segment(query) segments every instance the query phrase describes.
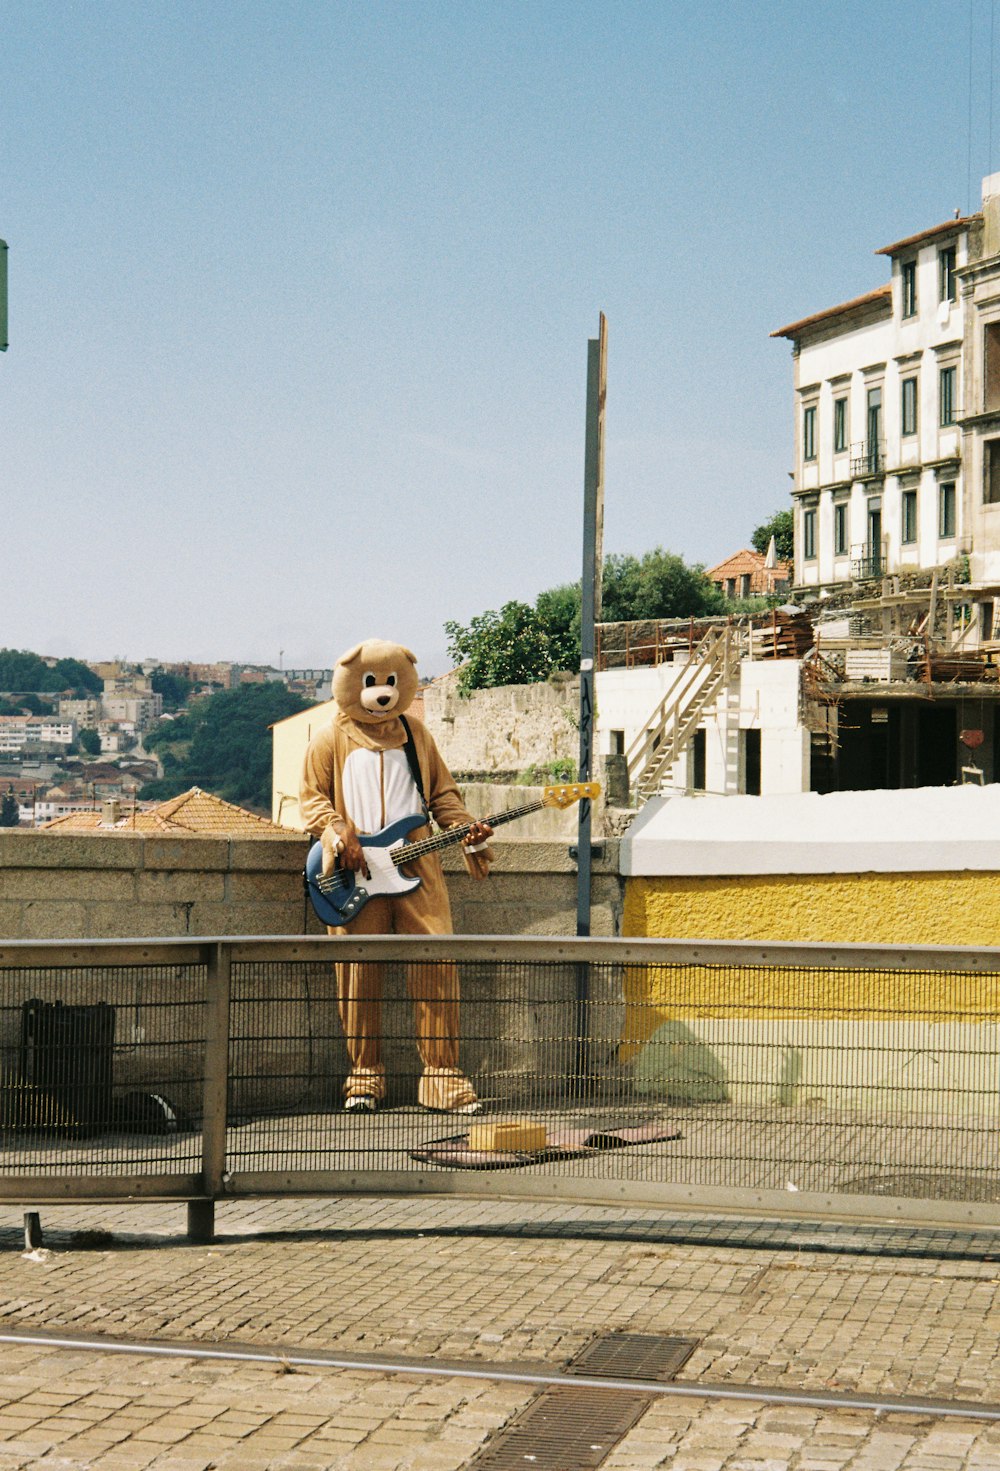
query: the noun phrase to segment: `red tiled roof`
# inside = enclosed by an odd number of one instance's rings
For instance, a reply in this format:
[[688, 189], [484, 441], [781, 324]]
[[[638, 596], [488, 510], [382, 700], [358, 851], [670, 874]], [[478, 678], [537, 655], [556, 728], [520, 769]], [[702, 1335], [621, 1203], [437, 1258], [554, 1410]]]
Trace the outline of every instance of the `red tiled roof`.
[[750, 579], [749, 589], [752, 594], [773, 592], [776, 584], [787, 582], [792, 574], [790, 564], [779, 560], [774, 567], [767, 568], [765, 555], [751, 549], [742, 549], [713, 568], [706, 569], [706, 576], [720, 585], [730, 580], [734, 581], [747, 574]]
[[785, 337], [790, 338], [798, 336], [804, 331], [829, 319], [868, 307], [884, 304], [891, 305], [891, 284], [886, 284], [880, 288], [787, 325], [770, 333], [772, 338]]
[[293, 836], [289, 829], [279, 827], [266, 819], [194, 787], [188, 791], [149, 810], [134, 812], [123, 803], [119, 822], [112, 827], [104, 825], [102, 812], [98, 810], [67, 814], [41, 826], [46, 830], [77, 831], [88, 830], [142, 832], [194, 836], [282, 838]]
[[964, 217], [960, 216], [890, 244], [875, 251], [879, 255], [892, 255], [927, 240], [961, 230], [982, 219], [981, 213]]

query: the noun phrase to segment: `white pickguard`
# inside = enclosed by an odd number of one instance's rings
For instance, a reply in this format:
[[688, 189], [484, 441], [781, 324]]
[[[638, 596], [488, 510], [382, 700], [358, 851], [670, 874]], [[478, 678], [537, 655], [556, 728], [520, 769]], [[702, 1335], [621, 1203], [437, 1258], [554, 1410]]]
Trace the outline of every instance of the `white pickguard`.
[[420, 886], [420, 879], [409, 877], [394, 865], [391, 854], [404, 845], [404, 839], [400, 840], [389, 847], [381, 846], [366, 847], [362, 838], [361, 844], [370, 875], [368, 879], [358, 874], [357, 881], [370, 897], [405, 894]]

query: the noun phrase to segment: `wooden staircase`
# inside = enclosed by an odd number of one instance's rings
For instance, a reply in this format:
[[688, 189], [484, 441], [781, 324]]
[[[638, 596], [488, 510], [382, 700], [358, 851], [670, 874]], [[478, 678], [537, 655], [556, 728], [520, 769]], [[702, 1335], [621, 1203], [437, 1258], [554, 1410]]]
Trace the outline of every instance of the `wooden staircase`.
[[679, 677], [653, 710], [643, 729], [626, 753], [630, 788], [641, 802], [657, 792], [697, 729], [706, 710], [717, 700], [727, 683], [735, 677], [740, 657], [737, 631], [728, 626], [710, 629], [692, 651], [689, 660]]

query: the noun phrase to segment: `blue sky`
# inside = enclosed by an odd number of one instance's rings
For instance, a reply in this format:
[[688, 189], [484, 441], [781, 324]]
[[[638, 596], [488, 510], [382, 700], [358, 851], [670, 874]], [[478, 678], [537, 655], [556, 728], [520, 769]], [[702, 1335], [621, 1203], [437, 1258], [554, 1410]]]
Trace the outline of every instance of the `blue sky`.
[[323, 664], [369, 634], [410, 643], [427, 674], [447, 668], [443, 625], [580, 575], [586, 349], [603, 309], [609, 325], [605, 550], [641, 552], [657, 544], [708, 565], [748, 543], [753, 526], [787, 503], [792, 446], [790, 347], [767, 336], [784, 323], [885, 282], [888, 267], [875, 248], [978, 204], [979, 179], [998, 163], [989, 133], [1000, 131], [1000, 89], [991, 103], [991, 0], [774, 3], [401, 3], [39, 1], [4, 8], [0, 84], [0, 235], [10, 242], [10, 350], [0, 357], [0, 471], [6, 551], [0, 589], [0, 643], [45, 653]]

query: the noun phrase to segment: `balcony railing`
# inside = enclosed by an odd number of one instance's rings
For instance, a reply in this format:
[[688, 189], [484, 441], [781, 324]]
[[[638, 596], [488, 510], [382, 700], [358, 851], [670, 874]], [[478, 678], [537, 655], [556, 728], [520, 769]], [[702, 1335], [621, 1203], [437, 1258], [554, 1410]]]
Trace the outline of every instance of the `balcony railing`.
[[852, 478], [860, 478], [884, 474], [886, 463], [886, 446], [884, 440], [867, 440], [851, 444], [850, 461]]
[[880, 545], [867, 543], [851, 547], [851, 577], [856, 580], [863, 580], [881, 577], [885, 570], [886, 561], [883, 549]]

